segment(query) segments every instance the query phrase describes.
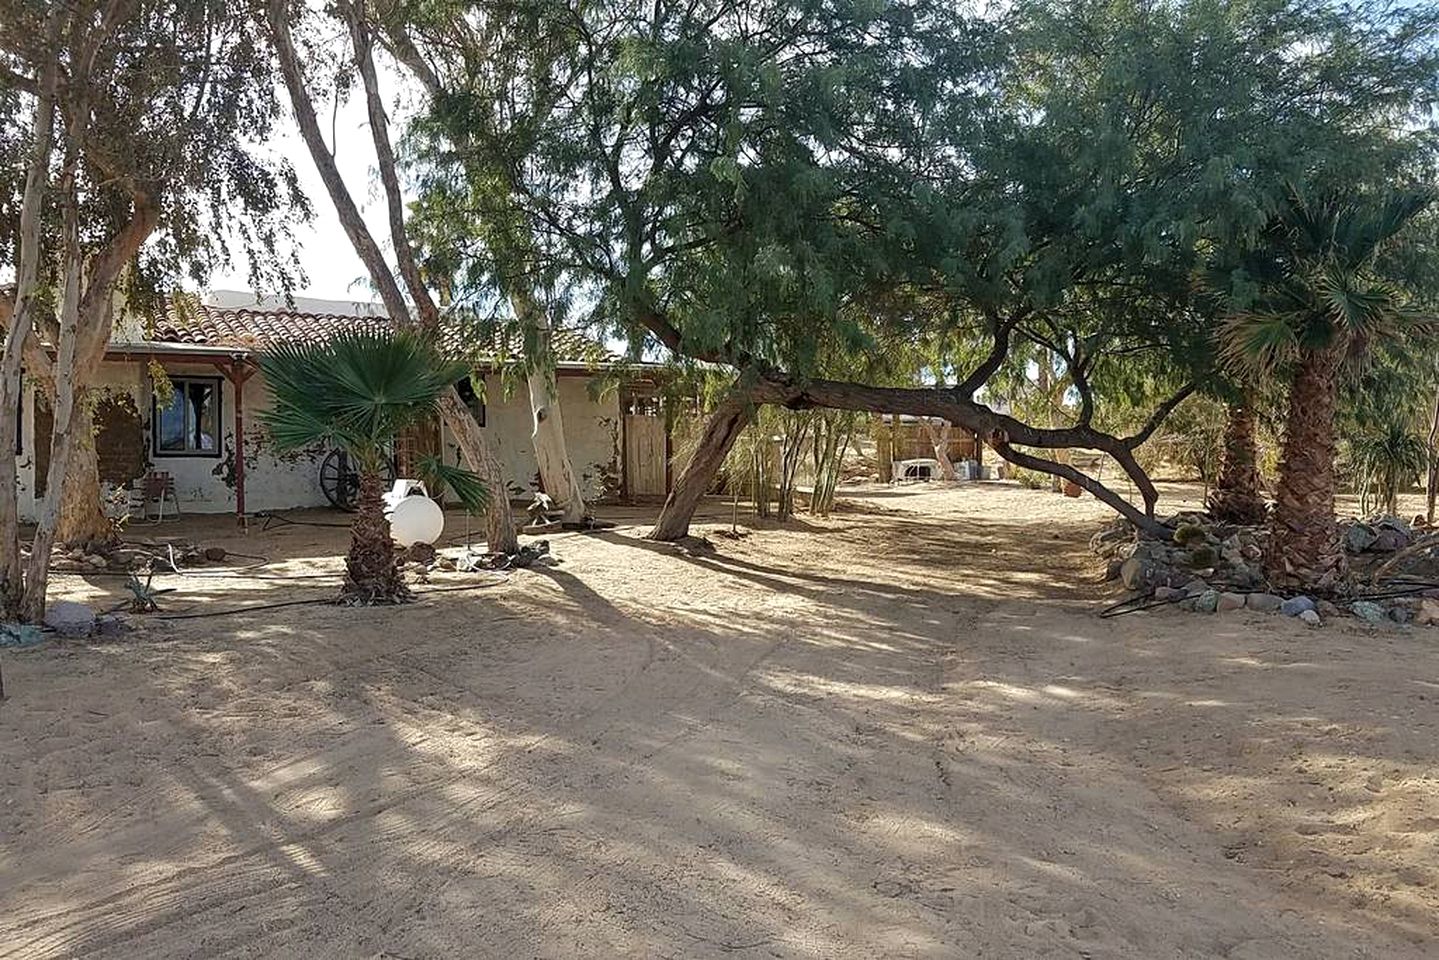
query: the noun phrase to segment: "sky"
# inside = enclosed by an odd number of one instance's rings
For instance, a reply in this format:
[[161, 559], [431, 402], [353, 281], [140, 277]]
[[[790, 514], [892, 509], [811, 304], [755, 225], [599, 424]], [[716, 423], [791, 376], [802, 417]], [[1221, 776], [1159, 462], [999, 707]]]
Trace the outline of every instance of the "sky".
[[[315, 212], [310, 222], [296, 225], [294, 231], [300, 262], [308, 279], [293, 292], [298, 296], [341, 301], [374, 301], [367, 273], [345, 233], [299, 131], [288, 111], [288, 101], [283, 90], [278, 94], [286, 105], [285, 119], [275, 128], [281, 132], [265, 145], [272, 156], [288, 158]], [[353, 93], [334, 115], [334, 149], [337, 165], [373, 235], [387, 253], [391, 248], [382, 193], [374, 169], [374, 153], [363, 96]], [[209, 290], [250, 291], [247, 262], [240, 253], [232, 268], [212, 275]], [[326, 141], [330, 139], [331, 104], [316, 103]], [[383, 89], [395, 89], [396, 75], [382, 67], [379, 75]], [[401, 124], [392, 118], [392, 137], [398, 136]]]

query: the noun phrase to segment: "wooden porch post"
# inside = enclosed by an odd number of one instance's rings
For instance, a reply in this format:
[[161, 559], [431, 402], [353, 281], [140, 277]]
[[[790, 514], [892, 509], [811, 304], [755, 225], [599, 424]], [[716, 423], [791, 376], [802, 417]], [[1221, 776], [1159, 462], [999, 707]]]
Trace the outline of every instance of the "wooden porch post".
[[243, 389], [245, 382], [253, 376], [256, 370], [244, 357], [234, 356], [227, 365], [216, 360], [215, 365], [233, 386], [234, 402], [235, 461], [234, 465], [237, 525], [243, 529], [247, 527], [245, 496], [244, 431], [244, 417], [243, 412], [244, 394]]

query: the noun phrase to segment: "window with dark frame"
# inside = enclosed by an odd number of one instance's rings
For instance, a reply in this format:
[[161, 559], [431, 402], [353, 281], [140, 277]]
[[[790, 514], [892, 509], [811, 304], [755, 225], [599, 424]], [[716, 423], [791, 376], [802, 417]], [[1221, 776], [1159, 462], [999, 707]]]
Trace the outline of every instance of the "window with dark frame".
[[220, 378], [176, 376], [170, 378], [173, 390], [169, 403], [162, 405], [158, 396], [152, 398], [152, 420], [153, 452], [156, 457], [221, 457], [220, 434], [222, 391]]

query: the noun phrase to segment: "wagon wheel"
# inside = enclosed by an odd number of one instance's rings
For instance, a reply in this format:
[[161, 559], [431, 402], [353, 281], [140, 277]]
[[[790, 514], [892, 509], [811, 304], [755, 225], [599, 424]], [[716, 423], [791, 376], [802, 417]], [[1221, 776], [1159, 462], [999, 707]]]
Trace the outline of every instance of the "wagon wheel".
[[[354, 511], [359, 485], [359, 475], [344, 450], [337, 449], [330, 452], [321, 463], [319, 477], [321, 489], [327, 500], [336, 508], [347, 511]], [[387, 487], [393, 484], [396, 474], [394, 462], [390, 459], [386, 461], [381, 472], [382, 485]]]

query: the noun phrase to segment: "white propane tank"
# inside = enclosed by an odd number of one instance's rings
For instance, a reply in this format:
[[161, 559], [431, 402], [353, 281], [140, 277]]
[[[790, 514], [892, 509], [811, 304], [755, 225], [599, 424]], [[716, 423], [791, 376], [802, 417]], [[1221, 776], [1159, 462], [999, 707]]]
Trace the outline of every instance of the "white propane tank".
[[[417, 543], [433, 544], [443, 532], [444, 516], [441, 507], [426, 495], [423, 485], [415, 481], [399, 481], [391, 494], [386, 497], [391, 534], [394, 541], [402, 547], [408, 547]], [[415, 493], [408, 492], [416, 488], [421, 492]]]

